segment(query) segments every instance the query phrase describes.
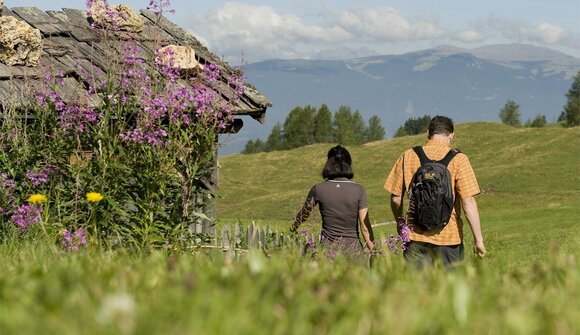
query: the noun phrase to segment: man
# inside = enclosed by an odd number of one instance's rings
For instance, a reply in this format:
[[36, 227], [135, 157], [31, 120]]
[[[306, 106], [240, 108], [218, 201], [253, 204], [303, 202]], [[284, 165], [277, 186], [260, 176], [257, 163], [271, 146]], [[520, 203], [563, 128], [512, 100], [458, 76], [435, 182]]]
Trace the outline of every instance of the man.
[[[479, 187], [474, 172], [466, 155], [460, 152], [452, 159], [448, 165], [451, 177], [451, 184], [453, 196], [455, 200], [454, 207], [448, 224], [441, 229], [433, 231], [423, 231], [412, 223], [411, 216], [408, 221], [413, 230], [410, 234], [410, 241], [404, 252], [404, 259], [420, 268], [433, 263], [438, 257], [442, 262], [446, 268], [464, 259], [463, 234], [463, 223], [461, 219], [461, 209], [463, 208], [474, 237], [474, 251], [478, 257], [483, 257], [486, 253], [481, 231], [480, 220], [476, 201], [474, 196], [480, 193]], [[400, 222], [403, 217], [403, 196], [408, 192], [414, 175], [421, 165], [419, 158], [413, 149], [408, 149], [399, 157], [387, 178], [384, 187], [391, 195], [391, 209], [396, 220]], [[441, 160], [451, 149], [450, 144], [454, 135], [454, 127], [451, 119], [443, 116], [436, 116], [431, 120], [428, 133], [428, 140], [423, 149], [427, 157], [432, 160]]]

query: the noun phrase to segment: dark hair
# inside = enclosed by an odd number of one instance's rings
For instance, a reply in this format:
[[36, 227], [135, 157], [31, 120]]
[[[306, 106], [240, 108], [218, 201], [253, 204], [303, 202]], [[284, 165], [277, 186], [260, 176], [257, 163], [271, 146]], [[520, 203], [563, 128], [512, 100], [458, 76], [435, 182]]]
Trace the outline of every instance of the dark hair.
[[329, 150], [327, 157], [328, 158], [323, 170], [322, 175], [324, 179], [331, 180], [338, 178], [345, 178], [352, 179], [354, 175], [351, 167], [352, 161], [350, 154], [343, 146], [337, 145]]
[[443, 134], [447, 135], [454, 132], [454, 127], [453, 122], [450, 118], [443, 116], [436, 116], [430, 121], [428, 137], [431, 138], [435, 134]]

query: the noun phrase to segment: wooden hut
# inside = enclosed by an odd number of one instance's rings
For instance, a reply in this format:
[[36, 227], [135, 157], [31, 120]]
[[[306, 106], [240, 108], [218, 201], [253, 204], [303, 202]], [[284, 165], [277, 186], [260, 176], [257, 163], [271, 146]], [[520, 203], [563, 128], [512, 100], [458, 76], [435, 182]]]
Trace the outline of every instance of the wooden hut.
[[[3, 7], [0, 0], [0, 20], [4, 17], [13, 17], [26, 23], [39, 33], [42, 42], [40, 48], [36, 51], [41, 57], [29, 64], [15, 62], [0, 56], [0, 112], [8, 108], [25, 109], [30, 97], [24, 96], [31, 82], [40, 82], [47, 71], [64, 73], [64, 87], [70, 88], [71, 92], [81, 89], [88, 90], [89, 86], [85, 77], [87, 72], [94, 72], [95, 66], [104, 73], [110, 73], [108, 56], [101, 33], [97, 34], [85, 10], [65, 8], [61, 10], [44, 11], [37, 8], [26, 7], [10, 8]], [[236, 89], [227, 83], [235, 70], [206, 48], [193, 36], [158, 13], [148, 10], [141, 10], [136, 14], [142, 26], [138, 29], [117, 29], [108, 38], [118, 42], [130, 41], [152, 56], [159, 46], [175, 46], [190, 47], [194, 52], [196, 62], [202, 66], [209, 63], [215, 64], [220, 69], [219, 85], [210, 86], [225, 100], [235, 95], [231, 91]], [[271, 104], [268, 99], [249, 84], [245, 83], [243, 95], [233, 105], [233, 116], [247, 115], [262, 123], [267, 109]], [[213, 173], [205, 183], [207, 188], [213, 191], [217, 188], [217, 173]], [[237, 132], [244, 122], [237, 116], [228, 132]], [[197, 232], [207, 232], [208, 228], [206, 224], [196, 226]], [[211, 204], [206, 210], [211, 217], [214, 208]], [[0, 44], [0, 54], [9, 51]]]

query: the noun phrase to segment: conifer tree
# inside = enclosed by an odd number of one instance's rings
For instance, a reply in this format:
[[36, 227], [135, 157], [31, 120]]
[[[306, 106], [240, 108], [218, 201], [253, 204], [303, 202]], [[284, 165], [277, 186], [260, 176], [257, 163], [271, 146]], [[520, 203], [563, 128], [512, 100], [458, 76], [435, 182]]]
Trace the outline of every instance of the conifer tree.
[[334, 115], [334, 137], [339, 144], [345, 145], [352, 144], [354, 135], [352, 132], [352, 126], [351, 128], [352, 120], [352, 115], [351, 108], [347, 106], [341, 105]]
[[265, 149], [265, 145], [263, 141], [259, 139], [254, 140], [256, 141], [250, 139], [246, 144], [244, 150], [241, 152], [244, 154], [250, 154], [254, 153], [263, 152]]
[[567, 101], [566, 105], [564, 106], [564, 110], [561, 117], [563, 120], [565, 126], [570, 127], [576, 126], [580, 125], [580, 71], [578, 71], [572, 84], [568, 92], [566, 93]]
[[517, 127], [521, 126], [521, 121], [520, 119], [521, 115], [519, 111], [519, 105], [515, 101], [510, 99], [505, 104], [501, 109], [499, 115], [501, 121], [504, 124], [512, 126]]
[[290, 149], [314, 143], [314, 120], [316, 109], [311, 106], [305, 106], [304, 108], [300, 107], [295, 107], [289, 114], [284, 123], [284, 129], [283, 133], [285, 148]]
[[247, 141], [244, 150], [241, 152], [244, 154], [251, 154], [256, 152], [255, 149], [255, 144], [253, 140], [251, 139]]
[[526, 125], [526, 126], [536, 128], [544, 127], [547, 123], [546, 116], [542, 114], [538, 114], [533, 120], [529, 120]]
[[315, 133], [314, 135], [316, 143], [328, 143], [333, 142], [332, 114], [326, 104], [322, 104], [318, 110], [315, 119]]
[[276, 123], [272, 129], [266, 142], [265, 147], [265, 151], [272, 151], [283, 150], [284, 148], [284, 144], [282, 136], [282, 127], [280, 123]]
[[428, 130], [430, 122], [432, 118], [428, 115], [424, 115], [423, 117], [411, 118], [405, 121], [404, 125], [400, 127], [395, 134], [394, 137], [398, 137], [410, 135], [415, 135], [419, 134], [424, 133]]
[[366, 126], [363, 118], [360, 112], [358, 110], [353, 114], [352, 119], [351, 128], [353, 136], [353, 142], [348, 144], [353, 144], [357, 145], [365, 143], [366, 136], [368, 132], [368, 128]]
[[371, 142], [376, 141], [383, 140], [385, 136], [385, 130], [379, 117], [375, 115], [373, 115], [369, 120], [368, 130], [366, 138], [366, 142]]

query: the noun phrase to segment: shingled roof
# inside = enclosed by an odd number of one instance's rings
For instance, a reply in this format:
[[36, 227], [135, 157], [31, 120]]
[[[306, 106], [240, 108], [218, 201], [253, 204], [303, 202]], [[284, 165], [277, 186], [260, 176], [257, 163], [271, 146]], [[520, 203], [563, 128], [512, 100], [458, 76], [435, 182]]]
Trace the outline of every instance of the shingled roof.
[[[109, 44], [117, 42], [119, 49], [124, 41], [130, 41], [152, 57], [156, 48], [160, 46], [172, 45], [189, 46], [193, 49], [200, 64], [214, 63], [220, 70], [221, 76], [218, 87], [211, 87], [219, 92], [224, 99], [234, 96], [232, 87], [227, 84], [230, 76], [235, 71], [229, 65], [207, 49], [193, 36], [164, 17], [148, 10], [139, 10], [144, 22], [144, 26], [142, 32], [133, 32], [119, 31], [115, 32], [112, 40], [103, 41], [91, 26], [84, 10], [64, 8], [60, 11], [46, 11], [30, 7], [15, 7], [11, 9], [4, 7], [1, 16], [12, 16], [27, 23], [41, 32], [43, 44], [39, 67], [29, 67], [21, 65], [8, 66], [0, 62], [0, 107], [9, 103], [18, 107], [24, 106], [30, 97], [21, 96], [28, 94], [26, 88], [31, 86], [30, 81], [41, 81], [47, 71], [62, 71], [65, 76], [65, 87], [71, 87], [71, 92], [75, 89], [87, 87], [85, 74], [93, 72], [95, 66], [105, 73], [109, 72], [109, 63], [105, 43]], [[271, 106], [270, 101], [253, 87], [246, 82], [243, 95], [233, 109], [233, 115], [248, 115], [263, 123], [267, 107]]]

